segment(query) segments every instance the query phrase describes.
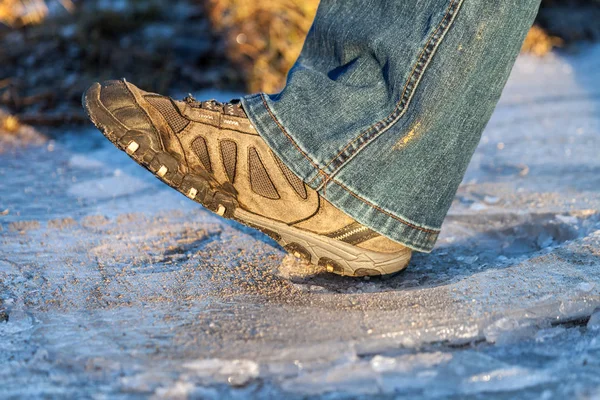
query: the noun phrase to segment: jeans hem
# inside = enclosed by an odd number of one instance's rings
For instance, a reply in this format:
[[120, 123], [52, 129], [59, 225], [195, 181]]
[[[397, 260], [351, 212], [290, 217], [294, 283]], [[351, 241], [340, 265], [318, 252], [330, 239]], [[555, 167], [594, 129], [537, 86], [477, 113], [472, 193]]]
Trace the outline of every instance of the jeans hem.
[[325, 199], [360, 223], [381, 234], [414, 250], [427, 253], [431, 251], [439, 234], [439, 229], [425, 227], [382, 209], [362, 197], [334, 179], [327, 176], [306, 150], [302, 149], [280, 122], [262, 93], [241, 98], [244, 109], [257, 131], [277, 156], [298, 176], [311, 188], [316, 189], [323, 186], [318, 193]]
[[316, 161], [296, 142], [279, 121], [272, 108], [268, 105], [268, 101], [266, 95], [260, 93], [255, 95], [245, 96], [240, 100], [250, 120], [259, 134], [280, 159], [298, 176], [311, 187], [314, 189], [324, 181], [320, 167]]

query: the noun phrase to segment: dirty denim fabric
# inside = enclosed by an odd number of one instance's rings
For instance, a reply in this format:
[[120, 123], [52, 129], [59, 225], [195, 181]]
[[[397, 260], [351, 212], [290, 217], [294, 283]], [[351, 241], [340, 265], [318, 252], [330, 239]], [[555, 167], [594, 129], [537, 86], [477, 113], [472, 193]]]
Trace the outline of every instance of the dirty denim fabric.
[[361, 223], [380, 233], [419, 251], [429, 252], [436, 241], [440, 228], [484, 128], [498, 100], [525, 36], [537, 12], [540, 0], [322, 0], [300, 56], [289, 73], [286, 86], [279, 94], [259, 94], [245, 97], [242, 102], [252, 122], [275, 153], [304, 181], [337, 207]]

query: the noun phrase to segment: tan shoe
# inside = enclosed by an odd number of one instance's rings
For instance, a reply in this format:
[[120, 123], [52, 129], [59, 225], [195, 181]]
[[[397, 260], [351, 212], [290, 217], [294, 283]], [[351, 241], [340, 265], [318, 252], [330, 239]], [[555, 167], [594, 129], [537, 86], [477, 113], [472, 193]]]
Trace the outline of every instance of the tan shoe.
[[224, 104], [214, 101], [199, 102], [190, 97], [177, 101], [164, 96], [146, 92], [123, 80], [94, 84], [84, 94], [83, 105], [92, 121], [108, 139], [167, 184], [221, 216], [233, 219], [267, 233], [293, 255], [324, 267], [327, 271], [346, 276], [387, 275], [406, 269], [411, 257], [411, 250], [363, 226], [333, 206], [291, 172], [263, 141], [247, 117], [239, 101]]

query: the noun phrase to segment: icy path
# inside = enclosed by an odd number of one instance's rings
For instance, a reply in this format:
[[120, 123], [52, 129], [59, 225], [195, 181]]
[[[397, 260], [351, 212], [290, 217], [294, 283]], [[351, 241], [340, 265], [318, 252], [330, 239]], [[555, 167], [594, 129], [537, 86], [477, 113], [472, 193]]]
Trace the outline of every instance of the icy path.
[[0, 397], [94, 397], [219, 398], [225, 395], [354, 397], [359, 395], [403, 398], [474, 397], [492, 394], [502, 397], [556, 398], [600, 398], [600, 311], [600, 258], [600, 46], [582, 55], [521, 58], [459, 191], [436, 250], [430, 255], [416, 255], [408, 272], [389, 280], [350, 280], [322, 274], [292, 260], [264, 235], [214, 216], [158, 182], [91, 129], [60, 135], [56, 142], [0, 154], [0, 213], [9, 210], [0, 220], [0, 340]]

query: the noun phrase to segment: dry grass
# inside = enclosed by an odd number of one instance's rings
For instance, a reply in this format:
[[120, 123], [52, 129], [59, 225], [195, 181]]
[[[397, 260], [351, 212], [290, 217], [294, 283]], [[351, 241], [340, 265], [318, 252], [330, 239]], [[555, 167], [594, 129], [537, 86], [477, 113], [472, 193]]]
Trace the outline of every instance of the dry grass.
[[259, 91], [276, 92], [282, 88], [286, 74], [295, 61], [300, 52], [306, 34], [311, 26], [319, 1], [315, 0], [262, 0], [258, 1], [238, 0], [208, 0], [209, 17], [214, 28], [226, 35], [228, 56], [241, 70], [249, 90], [253, 92]]
[[544, 29], [535, 24], [530, 30], [527, 35], [522, 47], [522, 52], [529, 53], [539, 56], [543, 56], [549, 53], [553, 48], [563, 46], [563, 40], [558, 37], [549, 35]]
[[[301, 50], [304, 38], [310, 27], [320, 0], [192, 0], [204, 5], [213, 29], [225, 40], [226, 53], [229, 64], [234, 66], [232, 76], [228, 76], [230, 68], [219, 68], [224, 71], [218, 79], [234, 82], [244, 82], [248, 91], [252, 92], [263, 91], [272, 93], [280, 90], [285, 83], [285, 77]], [[0, 0], [0, 23], [13, 27], [35, 24], [41, 22], [48, 13], [47, 0]], [[562, 45], [563, 41], [537, 25], [530, 31], [523, 45], [523, 51], [539, 55], [545, 55], [555, 47]], [[114, 36], [120, 35], [118, 28], [129, 22], [128, 26], [135, 23], [117, 15], [109, 16], [97, 15], [97, 22], [78, 21], [87, 31], [102, 38], [101, 32], [108, 31]], [[110, 61], [112, 54], [118, 52], [109, 45], [110, 51], [94, 50], [94, 43], [102, 41], [84, 36], [81, 45], [85, 47], [87, 53], [97, 53], [97, 57], [91, 57], [91, 61], [84, 57], [82, 65], [100, 65], [98, 59], [103, 57]], [[164, 91], [170, 80], [165, 78], [165, 82], [158, 87], [153, 84], [155, 76], [170, 77], [163, 69], [161, 63], [151, 62], [148, 71], [143, 71], [138, 75], [150, 77], [145, 86]], [[108, 75], [129, 75], [129, 65], [123, 65], [124, 72], [117, 67], [117, 63], [110, 62], [111, 67], [105, 70]], [[566, 4], [573, 0], [543, 0], [542, 4], [551, 6]], [[72, 0], [57, 0], [68, 9], [73, 9]], [[160, 74], [153, 74], [152, 68], [159, 70]], [[112, 33], [110, 24], [117, 25]], [[132, 5], [138, 4], [134, 0], [130, 0]], [[156, 55], [167, 60], [161, 53]], [[143, 79], [137, 83], [144, 84]], [[596, 3], [600, 0], [589, 0]]]
[[13, 115], [1, 113], [0, 116], [0, 131], [4, 131], [10, 133], [14, 133], [18, 131], [21, 126], [19, 119]]
[[[0, 0], [0, 22], [10, 27], [18, 27], [39, 24], [44, 20], [48, 13], [47, 0]], [[75, 7], [72, 0], [57, 0], [63, 7], [69, 11], [73, 11]]]
[[[247, 82], [247, 90], [252, 92], [263, 91], [271, 93], [279, 91], [285, 83], [285, 76], [300, 52], [304, 38], [310, 27], [319, 2], [318, 0], [263, 0], [259, 1], [237, 0], [207, 0], [210, 20], [214, 27], [226, 37], [228, 57], [239, 69], [239, 73], [243, 74], [242, 80]], [[523, 52], [542, 56], [550, 52], [553, 48], [562, 46], [563, 42], [559, 37], [553, 36], [538, 25], [534, 25], [528, 34], [522, 48]]]
[[40, 23], [46, 16], [48, 12], [47, 6], [44, 0], [2, 0], [0, 3], [0, 22], [11, 27], [28, 25]]
[[[32, 144], [35, 145], [40, 145], [46, 142], [47, 138], [34, 128], [30, 126], [22, 124], [17, 117], [10, 115], [1, 108], [0, 109], [0, 154], [12, 149]], [[0, 216], [2, 211], [0, 208]]]

